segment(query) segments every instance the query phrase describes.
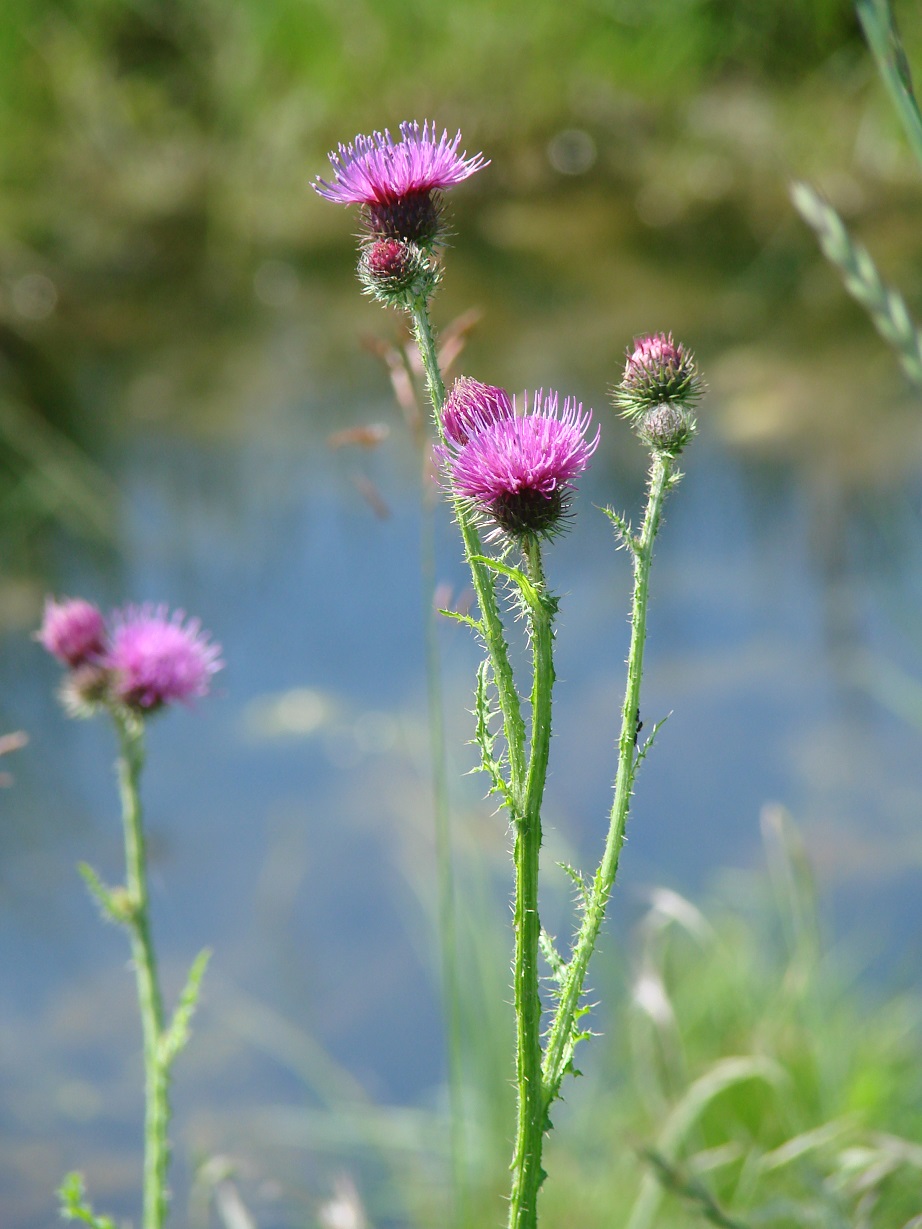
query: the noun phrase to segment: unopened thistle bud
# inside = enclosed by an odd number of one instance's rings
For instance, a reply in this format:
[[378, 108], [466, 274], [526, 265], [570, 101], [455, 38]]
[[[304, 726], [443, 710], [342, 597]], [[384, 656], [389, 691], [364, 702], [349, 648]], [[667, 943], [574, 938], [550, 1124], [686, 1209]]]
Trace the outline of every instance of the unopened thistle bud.
[[365, 292], [387, 305], [404, 309], [411, 307], [414, 302], [431, 297], [439, 278], [439, 266], [417, 243], [385, 237], [366, 245], [362, 250], [357, 271]]
[[677, 457], [696, 432], [697, 426], [694, 414], [684, 405], [673, 402], [665, 402], [645, 411], [634, 420], [635, 430], [640, 440], [655, 452]]
[[633, 350], [629, 350], [621, 383], [613, 392], [614, 403], [624, 417], [634, 420], [666, 402], [692, 409], [704, 390], [698, 374], [693, 354], [680, 343], [676, 344], [671, 334], [660, 333], [646, 336], [636, 341]]
[[100, 708], [109, 702], [112, 679], [110, 671], [102, 665], [86, 663], [74, 668], [65, 676], [59, 691], [59, 699], [68, 716], [80, 719], [88, 718], [96, 714]]
[[102, 614], [94, 604], [78, 598], [68, 599], [58, 602], [49, 597], [46, 601], [42, 626], [36, 634], [36, 638], [46, 650], [67, 666], [75, 668], [95, 659], [104, 651], [106, 635], [105, 621]]

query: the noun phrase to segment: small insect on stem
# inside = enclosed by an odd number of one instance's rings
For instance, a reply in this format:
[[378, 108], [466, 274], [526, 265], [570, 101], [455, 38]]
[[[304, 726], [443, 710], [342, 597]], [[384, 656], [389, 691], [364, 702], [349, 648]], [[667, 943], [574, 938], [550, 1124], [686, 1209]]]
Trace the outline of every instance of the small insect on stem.
[[635, 724], [634, 743], [635, 749], [638, 745], [638, 740], [639, 734], [643, 728], [643, 722], [640, 718], [640, 711], [638, 706], [635, 711]]

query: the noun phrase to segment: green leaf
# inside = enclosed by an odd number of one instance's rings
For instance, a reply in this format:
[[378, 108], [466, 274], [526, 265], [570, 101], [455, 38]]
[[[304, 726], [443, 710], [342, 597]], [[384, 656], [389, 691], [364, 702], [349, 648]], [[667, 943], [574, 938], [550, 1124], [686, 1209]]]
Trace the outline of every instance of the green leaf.
[[196, 958], [191, 967], [171, 1022], [161, 1041], [161, 1060], [165, 1069], [170, 1067], [189, 1040], [191, 1021], [197, 1006], [202, 980], [212, 953], [209, 949], [203, 949]]
[[94, 1229], [117, 1229], [115, 1222], [111, 1218], [96, 1215], [87, 1201], [83, 1178], [79, 1172], [70, 1172], [63, 1180], [57, 1192], [60, 1203], [60, 1212], [63, 1219], [79, 1221], [90, 1226]]
[[482, 771], [487, 773], [492, 782], [490, 793], [499, 793], [502, 797], [505, 805], [511, 808], [512, 798], [510, 787], [504, 776], [501, 760], [495, 756], [493, 750], [497, 736], [490, 729], [490, 722], [495, 714], [489, 699], [489, 689], [491, 681], [491, 668], [489, 660], [484, 660], [478, 668], [475, 692], [475, 734], [474, 741], [480, 749], [481, 763], [475, 771]]
[[672, 1193], [688, 1202], [705, 1220], [721, 1229], [748, 1229], [748, 1226], [726, 1214], [701, 1180], [686, 1173], [652, 1148], [641, 1149], [641, 1155], [651, 1163], [661, 1184]]
[[618, 537], [622, 545], [636, 553], [639, 545], [637, 540], [634, 536], [629, 522], [609, 506], [601, 506], [600, 510], [607, 516], [614, 526]]
[[542, 928], [539, 935], [539, 944], [543, 955], [550, 968], [552, 978], [558, 985], [562, 984], [568, 966], [558, 951], [551, 936]]
[[908, 59], [888, 0], [857, 0], [857, 13], [880, 74], [898, 113], [916, 157], [922, 162], [922, 117], [914, 92]]
[[541, 597], [535, 587], [524, 573], [518, 569], [486, 556], [479, 555], [471, 557], [471, 562], [483, 565], [500, 575], [505, 576], [516, 584], [524, 600], [533, 610], [542, 611], [543, 607]]
[[444, 616], [469, 626], [479, 634], [483, 635], [483, 625], [481, 621], [470, 616], [453, 610], [443, 608], [439, 608], [438, 613]]
[[572, 880], [578, 891], [583, 908], [589, 903], [589, 889], [580, 871], [569, 864], [564, 862], [556, 863], [568, 876]]
[[124, 888], [111, 889], [104, 884], [93, 868], [82, 861], [78, 866], [78, 871], [86, 884], [89, 891], [99, 907], [104, 920], [123, 924], [129, 921], [133, 911], [130, 898]]

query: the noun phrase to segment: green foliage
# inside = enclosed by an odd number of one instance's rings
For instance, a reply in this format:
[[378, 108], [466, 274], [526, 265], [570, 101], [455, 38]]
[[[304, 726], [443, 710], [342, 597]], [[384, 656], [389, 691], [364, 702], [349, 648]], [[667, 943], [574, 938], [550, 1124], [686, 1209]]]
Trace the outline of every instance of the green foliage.
[[165, 1069], [169, 1069], [189, 1041], [191, 1021], [197, 1007], [200, 994], [201, 985], [211, 954], [210, 949], [203, 949], [196, 958], [191, 967], [184, 987], [181, 993], [171, 1021], [160, 1041], [160, 1059]]
[[115, 1223], [111, 1218], [96, 1215], [87, 1201], [83, 1178], [78, 1172], [72, 1172], [65, 1177], [58, 1191], [61, 1215], [64, 1219], [78, 1221], [90, 1226], [94, 1229], [116, 1229]]
[[[894, 348], [905, 373], [917, 386], [922, 385], [922, 338], [900, 293], [884, 283], [868, 251], [852, 239], [839, 215], [806, 184], [794, 183], [791, 193], [794, 206], [816, 234], [824, 255], [839, 269], [846, 289], [867, 311], [880, 335]], [[888, 0], [857, 0], [857, 12], [881, 76], [917, 159], [922, 163], [922, 116], [914, 93], [908, 58]]]
[[[705, 916], [672, 892], [655, 893], [651, 910], [639, 929], [626, 1032], [616, 1031], [610, 1056], [592, 1060], [625, 1073], [616, 1084], [585, 1080], [574, 1090], [567, 1129], [551, 1137], [551, 1166], [559, 1186], [546, 1188], [545, 1218], [549, 1226], [573, 1223], [610, 1229], [681, 1229], [695, 1215], [718, 1225], [896, 1229], [918, 1213], [922, 1165], [922, 1079], [918, 1059], [922, 1014], [917, 997], [881, 997], [843, 972], [841, 954], [824, 941], [814, 888], [795, 835], [782, 817], [772, 816], [767, 827], [769, 877], [735, 876]], [[611, 1205], [614, 1188], [626, 1196], [625, 1216]], [[623, 1158], [629, 1140], [633, 1159]]]
[[798, 183], [792, 186], [792, 200], [799, 213], [816, 234], [824, 255], [840, 270], [846, 290], [865, 308], [878, 332], [896, 351], [905, 373], [916, 385], [922, 385], [922, 339], [900, 293], [884, 283], [867, 249], [852, 239], [838, 214], [806, 184]]
[[[767, 869], [725, 873], [702, 908], [666, 889], [651, 892], [650, 905], [627, 944], [605, 943], [597, 956], [592, 991], [606, 1006], [581, 1066], [586, 1078], [569, 1083], [565, 1101], [556, 1103], [544, 1164], [553, 1177], [542, 1189], [541, 1229], [689, 1229], [710, 1224], [747, 1229], [903, 1229], [918, 1212], [922, 1170], [922, 1071], [918, 1059], [922, 1037], [922, 1001], [917, 994], [887, 992], [854, 969], [847, 944], [833, 946], [825, 935], [816, 888], [795, 832], [783, 816], [768, 815], [765, 825]], [[460, 1012], [465, 1084], [462, 1099], [467, 1215], [459, 1229], [482, 1229], [501, 1220], [512, 1100], [506, 911], [497, 900], [486, 849], [470, 847], [458, 868]], [[359, 1104], [351, 1086], [323, 1099], [324, 1109], [295, 1111], [303, 1130], [285, 1123], [279, 1129], [279, 1152], [287, 1157], [295, 1137], [351, 1168], [375, 1155], [383, 1164], [361, 1190], [371, 1224], [388, 1216], [416, 1229], [445, 1224], [447, 1134], [444, 1110]], [[316, 1057], [307, 1082], [314, 1088], [323, 1062], [312, 1040], [299, 1043]], [[252, 1034], [263, 1045], [272, 1031], [261, 1021]], [[557, 957], [545, 946], [551, 974]], [[271, 1117], [258, 1119], [271, 1137]]]

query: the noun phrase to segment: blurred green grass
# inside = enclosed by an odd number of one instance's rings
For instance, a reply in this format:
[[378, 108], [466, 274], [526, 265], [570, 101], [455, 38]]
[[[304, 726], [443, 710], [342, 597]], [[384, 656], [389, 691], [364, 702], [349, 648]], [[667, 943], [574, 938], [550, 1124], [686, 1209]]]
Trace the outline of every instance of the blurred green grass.
[[[764, 864], [749, 871], [723, 871], [700, 906], [670, 890], [654, 888], [631, 933], [608, 933], [593, 973], [590, 1026], [599, 1031], [581, 1054], [582, 1078], [569, 1081], [548, 1138], [540, 1223], [548, 1229], [686, 1229], [709, 1223], [746, 1229], [909, 1229], [922, 1210], [922, 1001], [917, 990], [886, 990], [855, 950], [855, 935], [832, 939], [797, 830], [779, 808], [763, 814]], [[240, 1120], [235, 1132], [238, 1151], [260, 1175], [280, 1180], [293, 1206], [317, 1210], [332, 1173], [351, 1175], [369, 1223], [432, 1229], [450, 1224], [447, 1107], [376, 1105], [350, 1084], [309, 1038], [254, 1006], [252, 1043], [271, 1050], [305, 1081], [305, 1099], [318, 1107], [270, 1106]], [[495, 853], [470, 844], [459, 875], [462, 947], [466, 1194], [461, 1229], [500, 1224], [506, 1191], [510, 1118], [513, 1108], [507, 940], [489, 881]], [[261, 1221], [273, 1213], [244, 1171], [240, 1188]], [[237, 1022], [250, 1018], [238, 1003]]]

